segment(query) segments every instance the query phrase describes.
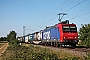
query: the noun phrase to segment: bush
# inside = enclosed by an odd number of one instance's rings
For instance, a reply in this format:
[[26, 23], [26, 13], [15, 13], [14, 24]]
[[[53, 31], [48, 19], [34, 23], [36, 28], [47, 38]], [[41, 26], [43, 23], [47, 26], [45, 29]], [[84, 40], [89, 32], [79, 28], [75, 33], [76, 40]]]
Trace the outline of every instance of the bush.
[[87, 54], [88, 56], [87, 60], [90, 60], [90, 52]]
[[34, 51], [33, 49], [29, 49], [32, 47], [20, 47], [18, 48], [16, 53], [17, 53], [15, 57], [15, 59], [18, 59], [16, 60], [20, 59], [25, 60], [23, 59], [28, 60], [28, 59], [31, 60], [36, 60], [34, 59], [41, 60], [55, 60], [56, 59], [57, 60], [58, 59], [56, 54], [51, 54], [46, 52], [45, 50], [42, 52], [38, 51], [40, 52]]
[[7, 54], [11, 55], [10, 56], [6, 58], [5, 57], [2, 59], [7, 60], [78, 60], [78, 58], [76, 57], [67, 57], [61, 58], [59, 59], [57, 55], [58, 54], [56, 54], [52, 52], [49, 51], [51, 50], [44, 48], [38, 47], [34, 47], [34, 45], [30, 45], [30, 47], [21, 46], [17, 45], [18, 46], [12, 45], [10, 45], [7, 50], [8, 50], [11, 52]]
[[80, 58], [76, 57], [65, 57], [63, 58], [59, 59], [61, 60], [78, 60]]

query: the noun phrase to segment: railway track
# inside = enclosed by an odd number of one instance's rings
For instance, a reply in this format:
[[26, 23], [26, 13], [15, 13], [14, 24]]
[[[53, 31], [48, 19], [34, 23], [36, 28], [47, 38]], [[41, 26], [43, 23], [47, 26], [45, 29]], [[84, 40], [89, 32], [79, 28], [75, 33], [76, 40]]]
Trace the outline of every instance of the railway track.
[[50, 49], [56, 51], [61, 51], [72, 54], [76, 56], [83, 57], [87, 57], [87, 52], [90, 52], [90, 48], [89, 47], [77, 46], [74, 48], [73, 48], [69, 46], [61, 48], [59, 47], [50, 46], [38, 45], [33, 45], [36, 46], [40, 46], [41, 47]]
[[74, 48], [76, 49], [71, 49], [75, 51], [86, 52], [90, 52], [90, 48]]
[[65, 49], [69, 49], [75, 51], [86, 52], [90, 52], [90, 47], [79, 46], [73, 47], [75, 48], [68, 46], [70, 47], [62, 47]]

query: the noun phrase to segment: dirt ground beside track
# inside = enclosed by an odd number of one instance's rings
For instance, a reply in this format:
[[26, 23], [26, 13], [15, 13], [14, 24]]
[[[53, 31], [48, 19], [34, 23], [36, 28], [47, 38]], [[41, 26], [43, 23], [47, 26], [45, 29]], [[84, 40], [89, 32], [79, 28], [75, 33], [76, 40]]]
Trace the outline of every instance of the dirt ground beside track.
[[8, 43], [5, 43], [0, 49], [0, 56], [4, 53], [8, 46]]

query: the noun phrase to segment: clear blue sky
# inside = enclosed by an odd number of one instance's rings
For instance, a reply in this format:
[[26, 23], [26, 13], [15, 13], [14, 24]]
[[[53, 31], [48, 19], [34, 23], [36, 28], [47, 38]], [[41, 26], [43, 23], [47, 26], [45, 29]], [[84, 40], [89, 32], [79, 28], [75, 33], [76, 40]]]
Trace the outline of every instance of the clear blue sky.
[[[61, 12], [67, 13], [67, 16], [64, 16], [62, 20], [69, 19], [70, 21], [70, 23], [74, 23], [77, 24], [78, 29], [78, 31], [81, 26], [81, 24], [86, 24], [90, 23], [90, 0], [0, 0], [0, 37], [6, 36], [11, 30], [15, 30], [17, 32], [17, 36], [19, 36], [23, 35], [23, 26], [26, 26], [26, 30], [27, 29], [25, 34], [29, 34], [33, 32], [38, 31], [44, 28], [46, 27], [44, 26], [49, 26], [54, 25], [60, 21], [58, 21], [58, 17], [57, 14], [59, 13], [63, 13]], [[75, 19], [72, 19], [73, 18]]]

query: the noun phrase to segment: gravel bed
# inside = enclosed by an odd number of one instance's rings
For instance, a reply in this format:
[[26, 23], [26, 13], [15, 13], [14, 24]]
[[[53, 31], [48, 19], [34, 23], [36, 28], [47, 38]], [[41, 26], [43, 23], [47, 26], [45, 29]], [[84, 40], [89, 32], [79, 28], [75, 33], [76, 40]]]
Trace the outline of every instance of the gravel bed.
[[36, 46], [37, 46], [50, 49], [56, 51], [61, 51], [72, 54], [76, 56], [83, 57], [87, 57], [86, 53], [88, 52], [86, 51], [90, 51], [90, 48], [73, 48], [75, 49], [69, 48], [63, 48], [50, 46], [37, 45], [33, 45]]

